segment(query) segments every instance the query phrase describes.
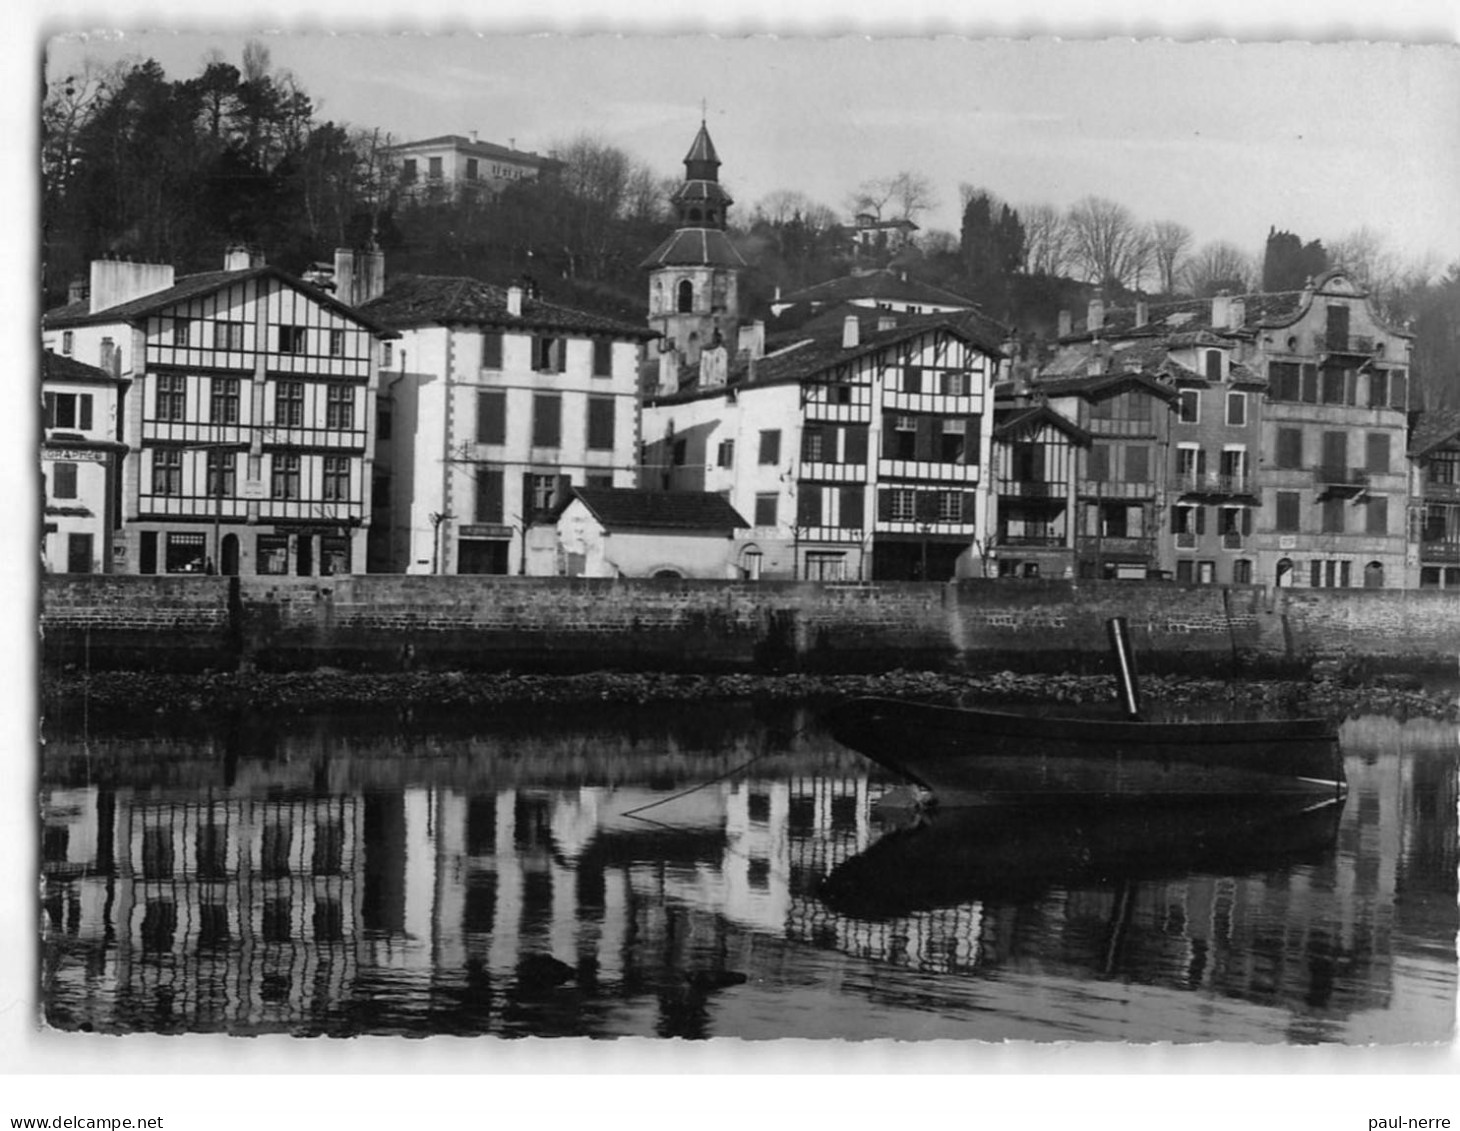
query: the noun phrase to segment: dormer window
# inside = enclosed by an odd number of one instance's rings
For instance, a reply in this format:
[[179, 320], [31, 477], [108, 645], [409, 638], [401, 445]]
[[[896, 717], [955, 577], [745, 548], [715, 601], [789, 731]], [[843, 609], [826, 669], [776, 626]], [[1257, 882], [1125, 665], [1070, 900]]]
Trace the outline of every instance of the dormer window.
[[1222, 379], [1222, 356], [1219, 350], [1207, 350], [1205, 356], [1206, 377], [1209, 381], [1218, 382]]
[[73, 353], [74, 339], [73, 331], [63, 331], [61, 338], [62, 354], [69, 356]]

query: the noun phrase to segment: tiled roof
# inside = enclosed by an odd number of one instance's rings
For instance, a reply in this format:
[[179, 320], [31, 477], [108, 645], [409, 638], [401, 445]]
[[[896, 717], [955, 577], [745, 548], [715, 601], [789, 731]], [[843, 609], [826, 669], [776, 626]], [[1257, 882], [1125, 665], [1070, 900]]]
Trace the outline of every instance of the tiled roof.
[[703, 121], [684, 160], [686, 164], [693, 162], [707, 162], [716, 165], [721, 164], [712, 141], [708, 132], [706, 125]]
[[1410, 438], [1409, 451], [1411, 456], [1420, 457], [1437, 447], [1460, 436], [1460, 409], [1428, 409], [1419, 414]]
[[[915, 315], [874, 309], [844, 301], [818, 310], [812, 317], [799, 322], [789, 317], [773, 320], [768, 327], [767, 345], [785, 346], [809, 337], [835, 336], [839, 339], [847, 316], [858, 318], [860, 339], [866, 341], [882, 322], [890, 322], [895, 326], [946, 324], [956, 326], [974, 344], [993, 356], [1003, 357], [1002, 349], [1010, 334], [1009, 328], [976, 310]], [[786, 328], [775, 328], [778, 323]]]
[[779, 301], [785, 303], [833, 303], [852, 299], [899, 301], [969, 307], [976, 305], [972, 300], [897, 272], [884, 269], [862, 274], [846, 276], [813, 285], [783, 296]]
[[43, 325], [49, 328], [127, 322], [142, 318], [177, 304], [215, 292], [233, 284], [259, 278], [273, 278], [302, 293], [342, 316], [377, 332], [386, 330], [361, 309], [351, 308], [320, 289], [274, 266], [266, 265], [237, 271], [217, 271], [186, 276], [177, 281], [174, 286], [92, 313], [87, 303], [72, 303], [43, 315]]
[[726, 532], [751, 526], [726, 499], [717, 494], [697, 492], [666, 492], [635, 489], [576, 487], [573, 492], [605, 527], [716, 532]]
[[650, 269], [668, 266], [717, 266], [743, 269], [747, 264], [724, 231], [708, 228], [681, 228], [672, 233], [658, 248], [641, 262], [641, 268]]
[[1002, 440], [1011, 438], [1028, 431], [1041, 424], [1047, 423], [1066, 433], [1079, 443], [1090, 443], [1093, 438], [1091, 434], [1074, 422], [1045, 404], [1018, 407], [999, 412], [993, 432], [994, 438]]
[[362, 310], [385, 325], [398, 329], [426, 324], [445, 323], [497, 326], [506, 328], [554, 330], [582, 334], [602, 334], [648, 341], [658, 333], [645, 327], [523, 296], [521, 316], [509, 314], [507, 289], [475, 279], [450, 276], [401, 275], [389, 281], [382, 296], [363, 305]]
[[119, 379], [104, 369], [77, 361], [73, 358], [47, 350], [41, 353], [41, 381], [51, 381], [113, 382]]
[[1179, 400], [1179, 391], [1150, 374], [1138, 372], [1118, 372], [1093, 376], [1067, 377], [1056, 380], [1040, 380], [1035, 387], [1038, 392], [1051, 396], [1072, 395], [1091, 397], [1127, 384], [1137, 385], [1167, 401]]
[[526, 152], [489, 142], [475, 141], [462, 135], [442, 135], [419, 141], [402, 143], [388, 148], [388, 152], [402, 152], [414, 149], [435, 148], [448, 145], [464, 153], [475, 156], [510, 158], [521, 163], [541, 166], [558, 163], [553, 159], [545, 157], [534, 152]]
[[733, 200], [719, 182], [701, 179], [685, 180], [670, 198], [675, 203], [683, 203], [700, 202], [721, 204], [727, 206], [733, 204]]

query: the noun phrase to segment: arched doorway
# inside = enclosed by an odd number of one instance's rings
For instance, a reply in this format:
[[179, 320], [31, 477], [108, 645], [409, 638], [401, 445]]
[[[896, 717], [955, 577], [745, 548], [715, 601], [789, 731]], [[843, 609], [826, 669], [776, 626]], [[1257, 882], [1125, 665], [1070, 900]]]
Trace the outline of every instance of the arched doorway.
[[1288, 558], [1279, 559], [1276, 568], [1275, 583], [1277, 587], [1291, 587], [1294, 579], [1294, 569], [1292, 560]]
[[1366, 566], [1364, 572], [1364, 587], [1368, 589], [1384, 587], [1384, 572], [1382, 563], [1378, 561], [1371, 561]]
[[239, 572], [239, 542], [236, 534], [229, 533], [223, 537], [220, 550], [222, 575], [237, 576]]

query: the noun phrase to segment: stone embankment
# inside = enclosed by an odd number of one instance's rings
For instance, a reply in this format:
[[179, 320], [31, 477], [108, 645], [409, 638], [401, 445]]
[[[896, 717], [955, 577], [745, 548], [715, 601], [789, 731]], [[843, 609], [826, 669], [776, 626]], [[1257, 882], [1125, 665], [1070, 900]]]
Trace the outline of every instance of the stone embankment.
[[[163, 676], [130, 672], [58, 673], [42, 678], [42, 710], [53, 723], [68, 728], [84, 718], [208, 718], [243, 713], [266, 717], [328, 712], [365, 719], [388, 715], [440, 714], [465, 722], [485, 711], [551, 705], [574, 706], [745, 701], [818, 704], [856, 695], [883, 695], [946, 703], [1097, 703], [1112, 699], [1112, 680], [1106, 676], [990, 674], [897, 670], [879, 674], [694, 675], [654, 673], [596, 673], [561, 676], [448, 672], [371, 674], [323, 670], [291, 673], [213, 673]], [[1369, 714], [1446, 719], [1460, 718], [1454, 682], [1428, 689], [1418, 677], [1361, 675], [1353, 669], [1328, 668], [1307, 679], [1230, 681], [1172, 676], [1145, 677], [1140, 685], [1151, 714], [1243, 716], [1309, 714], [1335, 718]]]

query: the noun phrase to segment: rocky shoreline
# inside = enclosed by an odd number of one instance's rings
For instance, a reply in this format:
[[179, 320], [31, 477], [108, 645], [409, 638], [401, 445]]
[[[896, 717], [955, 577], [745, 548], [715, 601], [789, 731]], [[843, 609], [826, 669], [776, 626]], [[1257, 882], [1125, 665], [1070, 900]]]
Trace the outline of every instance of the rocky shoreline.
[[[990, 674], [897, 670], [875, 674], [720, 675], [605, 672], [560, 676], [447, 672], [372, 674], [323, 669], [307, 672], [173, 675], [121, 672], [45, 674], [40, 683], [41, 709], [47, 718], [130, 718], [264, 713], [272, 715], [413, 710], [449, 712], [487, 707], [718, 702], [825, 703], [852, 696], [877, 695], [937, 702], [1036, 703], [1075, 704], [1109, 701], [1113, 693], [1109, 676]], [[1141, 680], [1142, 696], [1153, 712], [1229, 708], [1234, 714], [1317, 715], [1336, 719], [1367, 714], [1440, 719], [1460, 719], [1456, 686], [1428, 687], [1415, 677], [1377, 676], [1363, 679], [1340, 671], [1317, 671], [1310, 679], [1230, 681], [1172, 676], [1145, 676]]]

